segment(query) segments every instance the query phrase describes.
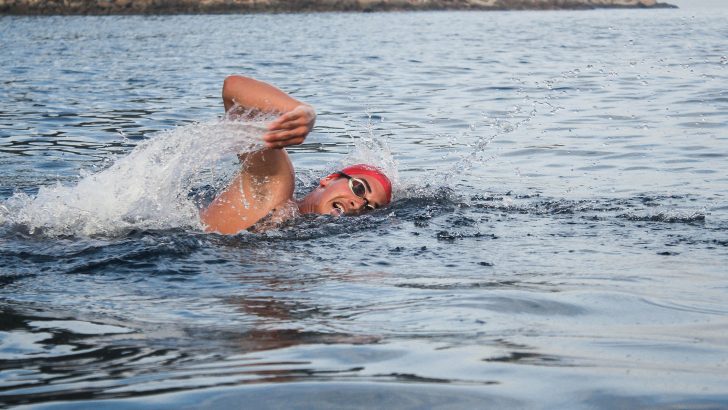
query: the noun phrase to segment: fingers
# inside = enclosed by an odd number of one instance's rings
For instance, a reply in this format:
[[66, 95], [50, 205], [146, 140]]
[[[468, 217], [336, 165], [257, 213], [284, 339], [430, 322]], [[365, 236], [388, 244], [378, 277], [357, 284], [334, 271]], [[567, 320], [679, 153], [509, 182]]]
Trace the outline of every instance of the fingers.
[[295, 138], [287, 140], [283, 142], [276, 142], [272, 143], [268, 142], [265, 144], [267, 148], [284, 148], [288, 146], [294, 145], [298, 145], [302, 143], [303, 143], [304, 139], [303, 137], [297, 137], [299, 138]]
[[278, 123], [273, 123], [269, 124], [268, 129], [271, 133], [280, 132], [296, 129], [302, 127], [302, 126], [308, 128], [306, 121], [298, 119], [290, 121]]
[[299, 125], [308, 125], [311, 129], [315, 121], [316, 113], [312, 107], [305, 105], [300, 105], [292, 110], [281, 115], [269, 125], [269, 129], [273, 130], [276, 129], [287, 128], [289, 129]]
[[301, 144], [312, 128], [315, 121], [316, 115], [312, 108], [304, 105], [300, 105], [294, 109], [281, 115], [268, 125], [269, 132], [262, 136], [267, 146], [273, 148], [279, 148], [291, 145]]
[[[287, 113], [280, 116], [268, 125], [268, 129], [271, 130], [288, 129], [293, 128], [293, 124], [301, 120], [301, 114], [294, 111], [292, 111]], [[295, 124], [298, 125], [303, 125], [301, 124]]]
[[309, 126], [310, 121], [307, 117], [298, 113], [290, 112], [281, 116], [272, 122], [268, 126], [269, 131], [288, 130], [296, 128], [300, 126]]
[[263, 137], [267, 147], [281, 147], [298, 144], [302, 143], [308, 133], [308, 127], [304, 126], [299, 126], [289, 130], [285, 130], [267, 133]]
[[296, 137], [305, 137], [308, 133], [308, 128], [304, 126], [300, 126], [293, 129], [277, 131], [273, 132], [269, 132], [263, 136], [264, 141], [269, 142], [275, 142], [284, 140]]

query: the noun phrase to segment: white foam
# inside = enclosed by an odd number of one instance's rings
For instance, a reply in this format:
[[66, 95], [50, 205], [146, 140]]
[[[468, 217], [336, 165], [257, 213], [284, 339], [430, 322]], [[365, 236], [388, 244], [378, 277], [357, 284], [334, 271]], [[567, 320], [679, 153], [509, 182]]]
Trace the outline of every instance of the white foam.
[[25, 226], [32, 233], [42, 232], [47, 235], [115, 235], [130, 230], [186, 228], [201, 229], [197, 204], [190, 194], [196, 188], [208, 186], [212, 189], [220, 189], [238, 167], [235, 153], [249, 152], [263, 146], [260, 137], [264, 132], [263, 122], [242, 122], [226, 120], [193, 124], [162, 132], [138, 145], [128, 155], [117, 160], [100, 172], [83, 176], [75, 186], [55, 185], [41, 188], [35, 197], [18, 193], [0, 205], [0, 222]]
[[331, 169], [332, 172], [344, 167], [360, 163], [368, 164], [380, 168], [392, 183], [393, 189], [393, 199], [397, 199], [400, 185], [397, 163], [385, 138], [378, 134], [374, 127], [370, 114], [368, 121], [365, 123], [362, 132], [356, 132], [353, 138], [354, 149], [337, 165], [336, 169]]

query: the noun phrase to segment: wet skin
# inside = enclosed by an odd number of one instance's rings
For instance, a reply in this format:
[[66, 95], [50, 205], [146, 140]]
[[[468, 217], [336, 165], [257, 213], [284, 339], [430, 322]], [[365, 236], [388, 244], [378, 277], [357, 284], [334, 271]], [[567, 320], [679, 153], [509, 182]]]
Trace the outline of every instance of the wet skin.
[[312, 213], [336, 215], [356, 215], [366, 211], [369, 207], [378, 208], [386, 205], [387, 196], [384, 188], [381, 183], [371, 176], [354, 173], [349, 175], [363, 181], [366, 191], [362, 199], [351, 190], [348, 179], [339, 174], [335, 173], [322, 179], [318, 187], [297, 203], [302, 213]]
[[381, 183], [371, 176], [354, 173], [350, 175], [363, 183], [365, 190], [361, 198], [352, 191], [349, 179], [340, 174], [335, 173], [323, 178], [315, 189], [299, 201], [293, 199], [295, 179], [293, 167], [284, 147], [301, 144], [313, 128], [316, 118], [315, 110], [310, 105], [300, 102], [272, 85], [246, 77], [234, 75], [227, 77], [224, 83], [222, 95], [226, 113], [231, 116], [261, 113], [278, 113], [278, 117], [268, 125], [268, 131], [263, 137], [267, 148], [256, 152], [238, 155], [241, 161], [241, 170], [230, 183], [199, 215], [206, 231], [227, 234], [233, 234], [252, 227], [263, 218], [281, 221], [291, 217], [297, 211], [303, 214], [356, 215], [368, 210], [386, 205], [387, 194]]

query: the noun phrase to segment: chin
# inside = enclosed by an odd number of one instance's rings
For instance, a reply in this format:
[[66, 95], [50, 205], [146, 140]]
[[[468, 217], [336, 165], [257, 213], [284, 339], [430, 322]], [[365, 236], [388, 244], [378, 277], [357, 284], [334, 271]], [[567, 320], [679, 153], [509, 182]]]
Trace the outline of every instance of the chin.
[[297, 202], [298, 207], [301, 214], [326, 214], [327, 212], [322, 209], [318, 200], [315, 189]]

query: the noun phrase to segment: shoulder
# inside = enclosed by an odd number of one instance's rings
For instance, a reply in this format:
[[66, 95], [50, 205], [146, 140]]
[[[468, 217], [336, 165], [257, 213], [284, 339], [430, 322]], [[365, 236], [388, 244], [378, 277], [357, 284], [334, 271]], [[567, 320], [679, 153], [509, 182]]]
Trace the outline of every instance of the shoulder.
[[271, 206], [275, 206], [280, 203], [291, 199], [293, 195], [295, 182], [295, 178], [293, 166], [288, 155], [284, 149], [264, 149], [240, 157], [242, 164], [243, 173], [251, 186], [261, 198]]
[[295, 179], [291, 162], [284, 150], [277, 149], [259, 151], [240, 156], [242, 164], [242, 168], [224, 191], [220, 193], [210, 205], [201, 211], [200, 217], [207, 231], [214, 231], [225, 234], [232, 234], [248, 228], [283, 204], [288, 203], [292, 199]]
[[298, 207], [294, 201], [288, 200], [278, 205], [273, 209], [264, 217], [259, 220], [247, 230], [258, 233], [273, 229], [280, 227], [283, 223], [295, 217], [299, 214]]

